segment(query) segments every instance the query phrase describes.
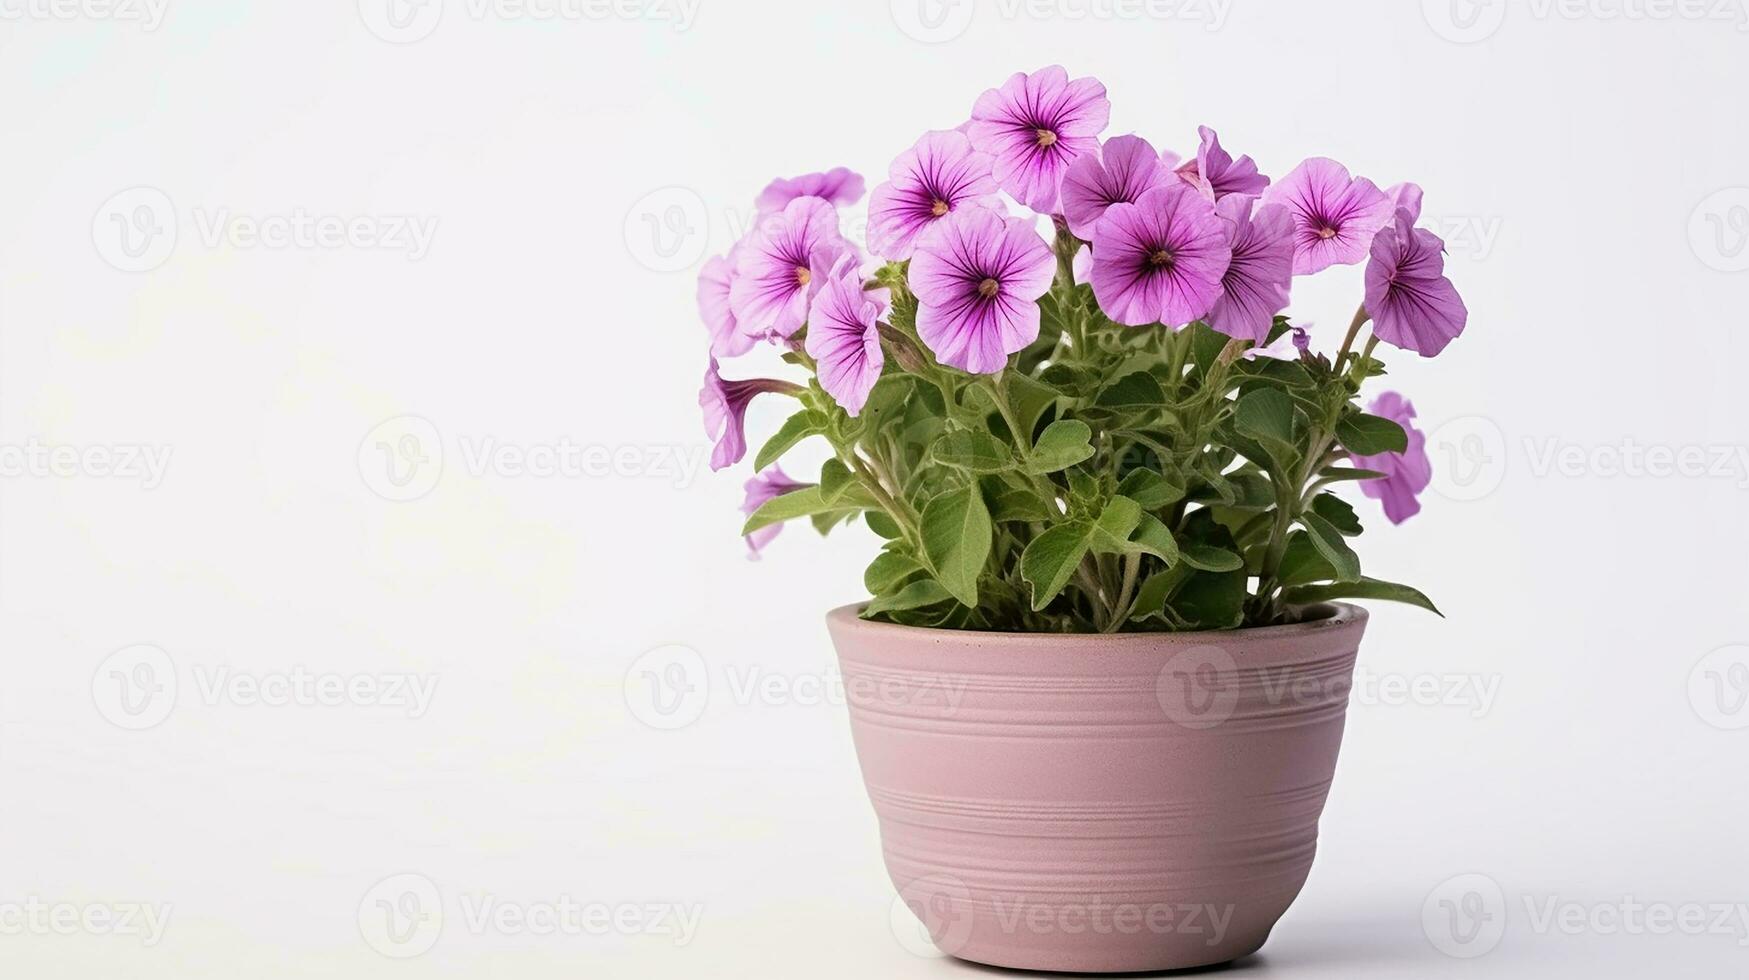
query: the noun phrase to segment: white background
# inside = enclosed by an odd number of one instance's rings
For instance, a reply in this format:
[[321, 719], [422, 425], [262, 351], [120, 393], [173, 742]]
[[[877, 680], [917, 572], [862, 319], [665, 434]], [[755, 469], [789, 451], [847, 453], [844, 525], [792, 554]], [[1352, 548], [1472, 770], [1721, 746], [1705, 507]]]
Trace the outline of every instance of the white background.
[[[773, 2], [631, 3], [620, 11], [430, 1], [400, 30], [377, 3], [0, 0], [0, 535], [0, 972], [9, 977], [975, 976], [977, 968], [916, 957], [889, 925], [890, 890], [838, 700], [822, 613], [858, 597], [869, 536], [789, 530], [754, 564], [735, 535], [744, 469], [710, 475], [695, 397], [706, 359], [692, 294], [696, 268], [746, 226], [753, 196], [772, 177], [849, 164], [874, 182], [922, 130], [958, 125], [981, 90], [1054, 61], [1109, 86], [1113, 126], [1187, 153], [1202, 122], [1278, 177], [1307, 155], [1333, 155], [1382, 185], [1417, 179], [1472, 313], [1469, 331], [1435, 362], [1393, 356], [1391, 382], [1418, 406], [1441, 475], [1421, 517], [1394, 529], [1366, 502], [1368, 569], [1425, 588], [1450, 616], [1375, 608], [1358, 694], [1312, 880], [1271, 941], [1238, 975], [1313, 977], [1733, 976], [1749, 961], [1749, 923], [1652, 936], [1613, 909], [1749, 903], [1749, 636], [1745, 613], [1749, 416], [1739, 340], [1749, 288], [1749, 35], [1740, 3], [1190, 2]], [[484, 900], [534, 913], [564, 897], [617, 914], [606, 934], [536, 935], [470, 919]], [[333, 684], [436, 683], [423, 711], [358, 687], [338, 704], [264, 704], [251, 690], [301, 673]], [[1328, 351], [1359, 297], [1357, 268], [1300, 287], [1294, 309]], [[140, 903], [171, 906], [158, 941], [30, 913], [58, 902], [94, 915]], [[535, 458], [565, 444], [620, 463], [539, 475], [477, 458], [493, 446]], [[681, 665], [710, 695], [663, 714], [645, 673]], [[351, 240], [254, 241], [298, 215], [355, 223]], [[421, 891], [432, 919], [398, 943], [378, 902]], [[1466, 944], [1436, 910], [1473, 892], [1492, 932]], [[675, 905], [701, 918], [684, 938], [644, 908]], [[170, 458], [158, 474], [115, 463], [139, 448]], [[1405, 702], [1387, 685], [1432, 679], [1441, 693]], [[416, 255], [396, 230], [407, 218], [435, 233]], [[782, 416], [776, 401], [753, 412], [755, 446]], [[66, 468], [30, 456], [33, 447], [79, 453]], [[1542, 920], [1552, 906], [1585, 920], [1568, 932]]]

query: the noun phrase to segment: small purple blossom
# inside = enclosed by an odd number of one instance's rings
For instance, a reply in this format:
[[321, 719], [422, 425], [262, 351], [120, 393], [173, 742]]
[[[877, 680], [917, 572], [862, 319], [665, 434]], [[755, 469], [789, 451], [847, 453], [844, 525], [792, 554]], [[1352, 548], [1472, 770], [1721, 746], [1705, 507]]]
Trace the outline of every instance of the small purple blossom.
[[1358, 263], [1366, 256], [1374, 235], [1392, 221], [1393, 209], [1391, 200], [1368, 179], [1351, 177], [1348, 170], [1337, 161], [1312, 157], [1265, 191], [1262, 200], [1267, 204], [1280, 203], [1291, 209], [1296, 229], [1295, 275], [1316, 273], [1333, 265]]
[[755, 208], [760, 216], [782, 212], [794, 200], [805, 197], [821, 198], [836, 207], [853, 204], [863, 196], [865, 185], [863, 177], [842, 166], [823, 173], [813, 173], [791, 178], [780, 178], [771, 182], [756, 199]]
[[730, 288], [730, 305], [741, 332], [754, 336], [771, 335], [788, 338], [804, 324], [809, 303], [840, 255], [851, 249], [839, 233], [837, 211], [824, 199], [809, 196], [791, 201], [780, 213], [762, 218], [750, 236], [742, 242]]
[[1129, 325], [1164, 323], [1175, 328], [1204, 317], [1219, 296], [1222, 279], [1232, 259], [1228, 223], [1217, 215], [1214, 205], [1189, 184], [1178, 181], [1149, 190], [1134, 203], [1113, 204], [1097, 224], [1092, 245], [1093, 257], [1092, 288], [1101, 308], [1114, 321]]
[[1052, 65], [1031, 74], [1015, 73], [1001, 87], [985, 91], [975, 103], [968, 131], [973, 147], [993, 157], [994, 178], [1000, 187], [1029, 208], [1044, 213], [1058, 211], [1059, 185], [1070, 163], [1079, 155], [1096, 150], [1097, 136], [1109, 121], [1110, 107], [1104, 86], [1094, 78], [1069, 79], [1064, 68]]
[[1417, 496], [1431, 484], [1432, 468], [1425, 446], [1425, 435], [1414, 427], [1415, 410], [1412, 404], [1399, 393], [1386, 391], [1369, 406], [1369, 413], [1397, 422], [1405, 431], [1409, 440], [1405, 452], [1353, 457], [1352, 462], [1357, 468], [1383, 473], [1383, 477], [1360, 482], [1360, 488], [1367, 497], [1382, 500], [1386, 517], [1395, 524], [1400, 524], [1421, 510]]
[[1216, 203], [1216, 213], [1228, 222], [1232, 230], [1231, 240], [1232, 258], [1222, 279], [1222, 291], [1205, 318], [1210, 327], [1225, 335], [1262, 344], [1267, 339], [1276, 314], [1288, 306], [1293, 275], [1294, 244], [1292, 216], [1280, 205], [1259, 206], [1253, 211], [1256, 198], [1241, 194], [1228, 194]]
[[741, 332], [731, 306], [730, 293], [734, 275], [734, 266], [739, 246], [738, 242], [726, 256], [714, 256], [705, 263], [700, 273], [697, 289], [697, 300], [699, 311], [709, 333], [711, 355], [720, 358], [738, 356], [747, 352], [755, 345], [757, 338]]
[[[764, 471], [748, 479], [744, 484], [745, 498], [741, 509], [743, 513], [750, 516], [766, 503], [778, 497], [814, 485], [795, 481], [786, 475], [778, 464], [774, 464]], [[761, 551], [782, 531], [783, 523], [775, 523], [761, 528], [746, 536], [750, 559], [756, 560], [761, 557]]]
[[773, 379], [726, 380], [720, 377], [717, 359], [713, 356], [710, 361], [698, 399], [704, 415], [706, 435], [716, 441], [710, 462], [713, 471], [726, 468], [744, 458], [747, 448], [744, 428], [746, 411], [753, 398], [759, 394], [769, 392], [796, 394], [802, 390], [794, 383]]
[[1072, 233], [1084, 240], [1092, 239], [1097, 221], [1113, 203], [1133, 203], [1145, 192], [1172, 179], [1173, 173], [1165, 159], [1145, 140], [1137, 136], [1130, 135], [1111, 138], [1096, 150], [1076, 157], [1067, 167], [1060, 187], [1062, 211]]
[[853, 256], [843, 255], [812, 303], [804, 349], [817, 361], [817, 376], [822, 388], [853, 417], [859, 414], [882, 371], [884, 360], [877, 324], [890, 307], [889, 289], [865, 290]]
[[935, 224], [919, 242], [909, 269], [909, 286], [920, 302], [916, 322], [919, 337], [940, 362], [973, 373], [998, 373], [1011, 355], [1036, 339], [1041, 319], [1037, 300], [1049, 289], [1057, 263], [1051, 249], [1028, 222], [981, 209], [964, 209]]
[[1468, 310], [1451, 281], [1444, 274], [1444, 243], [1428, 229], [1414, 229], [1408, 208], [1398, 212], [1396, 223], [1377, 234], [1371, 246], [1371, 258], [1365, 273], [1365, 308], [1374, 321], [1374, 333], [1380, 340], [1429, 358], [1436, 355], [1465, 330]]
[[1310, 338], [1308, 330], [1294, 325], [1271, 343], [1264, 346], [1254, 346], [1245, 350], [1242, 355], [1247, 361], [1262, 358], [1278, 360], [1297, 360], [1310, 349]]
[[986, 154], [976, 152], [965, 134], [952, 130], [929, 132], [891, 163], [888, 181], [874, 188], [869, 201], [869, 249], [876, 254], [895, 261], [911, 257], [917, 237], [932, 224], [961, 207], [986, 207], [1002, 212], [1003, 207], [992, 172], [993, 160]]
[[1256, 165], [1248, 155], [1242, 155], [1236, 160], [1220, 145], [1217, 133], [1206, 125], [1199, 128], [1200, 144], [1196, 159], [1180, 171], [1187, 176], [1194, 175], [1217, 200], [1232, 194], [1259, 195], [1270, 185], [1269, 178], [1259, 173]]

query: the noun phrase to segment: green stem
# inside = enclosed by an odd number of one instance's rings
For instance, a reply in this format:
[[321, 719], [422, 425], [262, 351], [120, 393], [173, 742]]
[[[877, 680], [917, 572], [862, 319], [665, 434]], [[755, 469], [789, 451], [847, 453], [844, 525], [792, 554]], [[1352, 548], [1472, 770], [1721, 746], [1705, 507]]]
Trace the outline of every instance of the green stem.
[[1115, 606], [1115, 613], [1103, 631], [1109, 633], [1117, 631], [1127, 619], [1130, 611], [1141, 563], [1141, 554], [1132, 554], [1126, 557], [1122, 583]]
[[1366, 363], [1371, 357], [1379, 342], [1379, 339], [1376, 334], [1370, 336], [1363, 350], [1357, 357], [1354, 364], [1349, 371], [1347, 379], [1348, 383], [1358, 392], [1364, 380], [1354, 376], [1359, 374], [1362, 364]]
[[899, 525], [908, 542], [921, 551], [922, 542], [918, 519], [909, 506], [894, 498], [883, 484], [879, 476], [870, 469], [871, 463], [853, 451], [846, 454], [843, 459], [863, 486], [875, 499], [886, 513]]
[[1168, 375], [1173, 385], [1172, 397], [1176, 399], [1182, 390], [1185, 364], [1190, 346], [1191, 330], [1183, 329], [1172, 335], [1170, 342], [1170, 358]]
[[1371, 318], [1363, 304], [1358, 310], [1349, 328], [1335, 362], [1335, 369], [1340, 373], [1343, 369], [1344, 360], [1350, 352], [1360, 330]]

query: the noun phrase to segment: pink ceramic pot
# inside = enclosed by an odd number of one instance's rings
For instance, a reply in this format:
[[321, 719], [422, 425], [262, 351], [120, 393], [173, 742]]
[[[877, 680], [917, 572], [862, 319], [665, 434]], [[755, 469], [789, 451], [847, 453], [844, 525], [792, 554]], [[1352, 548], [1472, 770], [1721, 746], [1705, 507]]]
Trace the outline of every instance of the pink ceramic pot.
[[961, 959], [1011, 968], [1080, 972], [1126, 972], [1186, 968], [1234, 960], [1258, 950], [1307, 879], [1316, 847], [1318, 821], [1336, 768], [1355, 656], [1368, 615], [1355, 606], [1337, 605], [1315, 623], [1218, 633], [1097, 636], [1006, 634], [921, 629], [862, 621], [853, 606], [827, 616], [848, 693], [856, 752], [879, 820], [888, 874], [937, 947]]

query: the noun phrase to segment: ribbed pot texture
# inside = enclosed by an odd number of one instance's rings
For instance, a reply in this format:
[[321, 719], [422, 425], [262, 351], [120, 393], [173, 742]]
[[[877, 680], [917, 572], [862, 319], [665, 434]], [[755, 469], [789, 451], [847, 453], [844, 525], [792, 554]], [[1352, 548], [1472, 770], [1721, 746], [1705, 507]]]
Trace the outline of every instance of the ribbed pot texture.
[[878, 815], [887, 869], [901, 896], [941, 951], [966, 960], [1011, 968], [1075, 972], [1127, 972], [1187, 968], [1235, 960], [1259, 949], [1307, 880], [1316, 847], [1318, 823], [1335, 770], [1365, 610], [1341, 603], [1320, 620], [1289, 626], [1199, 634], [1039, 635], [929, 630], [862, 621], [853, 606], [827, 616], [849, 699], [853, 737], [869, 796]]

